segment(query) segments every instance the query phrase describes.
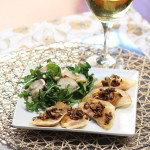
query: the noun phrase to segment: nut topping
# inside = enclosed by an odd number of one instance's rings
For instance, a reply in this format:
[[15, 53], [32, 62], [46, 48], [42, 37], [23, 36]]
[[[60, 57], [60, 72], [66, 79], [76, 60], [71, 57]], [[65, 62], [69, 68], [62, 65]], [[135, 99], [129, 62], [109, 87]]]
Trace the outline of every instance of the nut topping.
[[111, 112], [109, 113], [105, 113], [105, 118], [106, 116], [105, 121], [105, 125], [109, 124], [110, 120], [113, 118]]
[[105, 86], [111, 86], [115, 87], [120, 85], [120, 82], [122, 82], [122, 79], [120, 78], [121, 77], [113, 74], [109, 77], [105, 77], [104, 81], [103, 79], [102, 81], [102, 85]]
[[112, 78], [119, 79], [121, 77], [113, 74], [109, 77]]
[[44, 113], [40, 113], [38, 117], [34, 117], [33, 120], [35, 120], [37, 118], [42, 120], [51, 119], [49, 118], [53, 119], [57, 119], [61, 117], [62, 116], [61, 111], [62, 113], [62, 109], [57, 109], [59, 108], [53, 106], [48, 108], [47, 109]]
[[99, 102], [97, 103], [91, 103], [90, 106], [91, 109], [94, 113], [93, 117], [97, 118], [102, 116], [102, 113], [105, 107], [106, 106], [104, 106]]
[[84, 108], [87, 109], [90, 107], [89, 103], [87, 101], [84, 105]]
[[105, 107], [106, 106], [103, 106], [100, 102], [96, 103], [90, 102], [92, 103], [87, 102], [84, 104], [84, 108], [87, 109], [91, 109], [94, 114], [93, 117], [97, 118], [102, 116], [102, 113]]
[[110, 78], [109, 77], [105, 77], [105, 81], [110, 81]]
[[74, 109], [71, 107], [72, 108], [68, 108], [68, 115], [69, 115], [71, 119], [75, 120], [82, 119], [85, 114], [84, 115], [83, 111], [77, 108]]
[[69, 112], [73, 111], [72, 110], [72, 107], [68, 107], [67, 110]]
[[100, 90], [96, 93], [95, 93], [92, 95], [93, 97], [94, 98], [102, 100], [113, 100], [117, 98], [121, 98], [123, 96], [121, 94], [115, 91], [115, 88], [108, 88], [104, 90], [102, 89], [98, 89]]
[[102, 85], [105, 86], [109, 86], [109, 81], [102, 80]]
[[112, 79], [111, 86], [115, 86], [113, 87], [118, 86], [120, 85], [120, 82], [118, 80], [114, 79], [113, 81]]

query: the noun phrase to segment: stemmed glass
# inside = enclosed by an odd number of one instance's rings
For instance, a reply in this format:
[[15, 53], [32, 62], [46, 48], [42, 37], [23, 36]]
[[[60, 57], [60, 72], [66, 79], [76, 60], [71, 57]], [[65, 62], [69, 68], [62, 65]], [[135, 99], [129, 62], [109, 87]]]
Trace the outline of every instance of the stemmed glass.
[[101, 22], [104, 30], [104, 51], [97, 59], [97, 64], [104, 68], [110, 68], [115, 65], [120, 65], [120, 60], [116, 59], [112, 56], [109, 53], [109, 33], [112, 27], [113, 23], [121, 17], [127, 12], [131, 5], [133, 1], [134, 0], [86, 0], [87, 3], [90, 9]]

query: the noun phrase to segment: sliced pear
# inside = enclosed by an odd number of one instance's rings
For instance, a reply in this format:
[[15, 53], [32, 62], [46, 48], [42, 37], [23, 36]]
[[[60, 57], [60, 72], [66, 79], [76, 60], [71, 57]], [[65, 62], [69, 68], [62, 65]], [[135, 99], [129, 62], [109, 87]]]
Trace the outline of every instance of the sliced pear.
[[61, 72], [63, 77], [66, 78], [70, 78], [76, 81], [86, 82], [87, 80], [87, 79], [84, 74], [78, 73], [73, 74], [72, 71], [71, 72], [68, 68], [64, 68], [64, 70], [63, 68]]
[[76, 89], [78, 86], [77, 82], [71, 78], [65, 77], [67, 78], [60, 78], [62, 79], [58, 80], [57, 85], [61, 86], [60, 87], [60, 88], [64, 89], [69, 85], [70, 85], [71, 89]]
[[33, 81], [30, 86], [29, 85], [28, 92], [29, 92], [33, 95], [34, 95], [35, 98], [39, 97], [38, 96], [39, 90], [40, 90], [44, 89], [45, 85], [45, 81], [43, 79], [39, 79], [34, 81]]
[[83, 74], [78, 74], [77, 72], [76, 77], [75, 81], [76, 80], [77, 81], [86, 82], [87, 80], [86, 76]]
[[61, 70], [61, 73], [64, 78], [69, 77], [67, 78], [71, 78], [75, 80], [76, 76], [71, 72], [73, 71], [71, 71], [67, 68], [65, 68]]

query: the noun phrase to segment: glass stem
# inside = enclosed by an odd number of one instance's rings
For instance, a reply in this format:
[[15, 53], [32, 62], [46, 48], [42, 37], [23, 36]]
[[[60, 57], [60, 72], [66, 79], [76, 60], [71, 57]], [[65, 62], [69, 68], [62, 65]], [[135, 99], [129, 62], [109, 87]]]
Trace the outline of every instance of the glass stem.
[[110, 53], [108, 52], [109, 46], [109, 37], [110, 31], [112, 27], [113, 23], [102, 23], [103, 28], [104, 32], [104, 48], [105, 54], [106, 54]]

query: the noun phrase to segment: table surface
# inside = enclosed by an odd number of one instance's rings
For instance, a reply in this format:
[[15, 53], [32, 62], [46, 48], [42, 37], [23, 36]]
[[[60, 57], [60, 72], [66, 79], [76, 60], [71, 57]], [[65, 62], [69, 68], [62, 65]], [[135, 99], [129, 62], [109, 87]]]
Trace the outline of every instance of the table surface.
[[[20, 50], [23, 51], [23, 50], [41, 45], [50, 44], [55, 42], [66, 41], [75, 39], [82, 38], [101, 33], [103, 33], [103, 31], [102, 27], [100, 23], [90, 12], [86, 12], [86, 13], [79, 14], [62, 18], [56, 20], [38, 23], [33, 24], [33, 25], [21, 27], [14, 29], [10, 29], [3, 31], [0, 32], [0, 52], [1, 56], [6, 54], [10, 54], [11, 52]], [[146, 56], [150, 57], [150, 25], [147, 21], [142, 18], [140, 14], [133, 9], [131, 8], [124, 17], [120, 19], [117, 23], [115, 23], [113, 27], [112, 31], [118, 30], [126, 34], [129, 38]], [[7, 149], [7, 147], [3, 146], [0, 149]]]

